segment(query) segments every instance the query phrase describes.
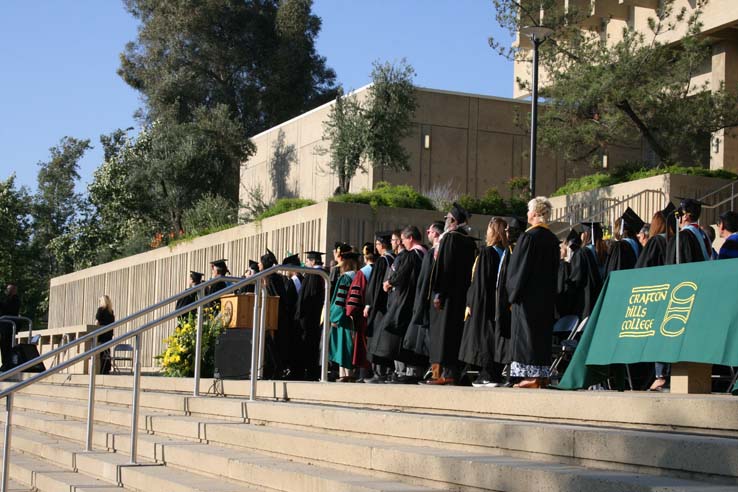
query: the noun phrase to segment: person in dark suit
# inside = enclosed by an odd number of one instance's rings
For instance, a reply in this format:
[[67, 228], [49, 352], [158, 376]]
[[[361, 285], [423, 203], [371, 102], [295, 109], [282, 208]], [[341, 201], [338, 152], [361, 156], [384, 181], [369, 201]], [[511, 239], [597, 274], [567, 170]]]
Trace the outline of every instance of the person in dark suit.
[[[102, 295], [99, 299], [99, 306], [95, 315], [96, 323], [98, 327], [106, 326], [115, 322], [115, 317], [111, 301], [108, 295]], [[99, 364], [100, 374], [109, 374], [111, 370], [111, 358], [110, 349], [100, 352]], [[98, 345], [109, 341], [113, 339], [113, 332], [112, 330], [100, 335], [97, 341]]]
[[[0, 372], [10, 369], [10, 365], [12, 350], [13, 324], [6, 321], [0, 321], [0, 356], [2, 359], [2, 366], [0, 366]], [[19, 316], [20, 310], [20, 300], [16, 284], [8, 284], [5, 291], [5, 297], [0, 304], [0, 316]]]

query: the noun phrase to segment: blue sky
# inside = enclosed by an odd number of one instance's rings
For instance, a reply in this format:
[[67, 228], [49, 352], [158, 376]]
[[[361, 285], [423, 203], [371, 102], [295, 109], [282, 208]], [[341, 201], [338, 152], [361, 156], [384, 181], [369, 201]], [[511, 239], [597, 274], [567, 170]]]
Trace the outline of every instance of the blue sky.
[[[122, 2], [111, 0], [35, 1], [3, 0], [0, 4], [0, 180], [15, 172], [18, 184], [35, 189], [38, 162], [47, 160], [50, 149], [63, 137], [89, 138], [94, 147], [81, 161], [82, 189], [103, 158], [98, 137], [116, 129], [138, 126], [132, 115], [140, 105], [138, 94], [127, 86], [116, 73], [125, 43], [135, 39], [137, 23], [124, 9]], [[487, 45], [489, 35], [503, 36], [494, 20], [494, 11], [490, 0], [314, 0], [314, 12], [324, 20], [317, 48], [336, 72], [345, 89], [356, 89], [368, 83], [373, 60], [394, 61], [405, 57], [417, 72], [415, 83], [424, 87], [508, 97], [513, 93], [512, 64], [494, 53]]]

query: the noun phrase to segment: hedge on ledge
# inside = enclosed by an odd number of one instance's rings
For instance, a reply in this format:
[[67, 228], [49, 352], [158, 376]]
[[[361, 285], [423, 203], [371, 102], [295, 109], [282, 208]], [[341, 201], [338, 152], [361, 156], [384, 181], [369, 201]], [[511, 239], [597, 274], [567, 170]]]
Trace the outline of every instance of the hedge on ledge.
[[477, 214], [495, 216], [525, 216], [527, 209], [527, 201], [522, 198], [512, 198], [506, 201], [495, 188], [490, 188], [482, 197], [476, 198], [469, 195], [464, 195], [459, 198], [458, 203], [468, 211], [473, 214]]
[[738, 179], [738, 175], [729, 171], [723, 170], [711, 170], [700, 167], [688, 167], [675, 165], [666, 167], [654, 168], [648, 168], [637, 165], [636, 166], [630, 165], [615, 170], [612, 174], [598, 173], [571, 180], [554, 192], [551, 196], [557, 196], [566, 195], [621, 183], [669, 173], [674, 174], [690, 175], [728, 179]]
[[310, 199], [294, 198], [282, 198], [277, 200], [263, 212], [254, 218], [257, 221], [280, 214], [315, 204], [316, 202]]
[[330, 199], [330, 201], [346, 203], [355, 203], [368, 204], [374, 208], [381, 207], [389, 207], [433, 210], [435, 209], [430, 199], [419, 193], [411, 187], [406, 185], [391, 185], [386, 182], [378, 182], [374, 190], [366, 190], [356, 193], [348, 193], [335, 196]]

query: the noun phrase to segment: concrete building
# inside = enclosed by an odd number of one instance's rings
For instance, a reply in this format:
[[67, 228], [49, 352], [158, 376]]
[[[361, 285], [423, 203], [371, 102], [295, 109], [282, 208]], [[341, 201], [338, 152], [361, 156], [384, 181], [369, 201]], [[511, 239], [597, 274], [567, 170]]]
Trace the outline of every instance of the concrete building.
[[[423, 193], [437, 186], [447, 186], [460, 194], [482, 195], [493, 186], [504, 195], [508, 195], [507, 182], [511, 177], [528, 177], [530, 136], [520, 123], [528, 120], [529, 103], [519, 100], [417, 88], [418, 107], [413, 117], [412, 131], [403, 144], [410, 155], [409, 172], [390, 172], [368, 166], [368, 172], [359, 174], [351, 181], [351, 191], [373, 188], [377, 182], [387, 181], [393, 184], [409, 184]], [[267, 200], [283, 196], [298, 196], [319, 201], [331, 197], [338, 185], [337, 177], [328, 170], [328, 155], [321, 155], [320, 148], [328, 149], [328, 143], [322, 140], [323, 124], [334, 102], [330, 102], [253, 137], [257, 152], [242, 166], [240, 197], [242, 202], [248, 199], [248, 191], [260, 186]], [[556, 156], [538, 152], [537, 189], [540, 194], [549, 194], [572, 178], [591, 173], [592, 169], [587, 164], [573, 165]], [[609, 156], [610, 165], [639, 157], [642, 149], [613, 149]], [[355, 92], [359, 99], [366, 96], [367, 86]]]
[[[685, 9], [688, 16], [701, 7], [702, 34], [711, 42], [713, 56], [697, 70], [692, 80], [694, 85], [700, 86], [706, 83], [708, 88], [717, 88], [723, 84], [727, 87], [738, 88], [738, 1], [734, 0], [675, 0], [673, 16]], [[622, 39], [623, 29], [628, 28], [644, 33], [650, 32], [648, 25], [649, 18], [654, 18], [664, 0], [559, 0], [567, 8], [571, 7], [589, 14], [580, 26], [599, 36], [609, 44], [615, 44]], [[733, 135], [734, 131], [713, 133], [709, 149], [711, 169], [738, 170], [738, 139]], [[518, 86], [517, 80], [531, 80], [531, 62], [522, 60], [514, 63], [514, 99], [529, 97], [529, 93]], [[687, 30], [683, 22], [673, 30], [668, 30], [658, 36], [658, 40], [665, 43], [678, 43]], [[531, 49], [531, 41], [524, 36], [515, 41], [522, 49]], [[545, 25], [545, 12], [541, 12], [541, 21]], [[541, 79], [545, 84], [545, 74], [541, 74]]]

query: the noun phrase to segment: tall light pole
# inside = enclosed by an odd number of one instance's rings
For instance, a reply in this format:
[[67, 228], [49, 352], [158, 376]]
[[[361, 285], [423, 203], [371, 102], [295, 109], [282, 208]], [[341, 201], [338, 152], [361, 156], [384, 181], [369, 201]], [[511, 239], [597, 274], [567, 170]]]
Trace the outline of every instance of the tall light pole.
[[537, 130], [538, 94], [538, 54], [539, 46], [554, 32], [550, 28], [539, 26], [527, 26], [520, 29], [520, 34], [530, 38], [533, 44], [533, 61], [532, 84], [531, 111], [531, 137], [530, 160], [530, 189], [531, 197], [535, 197], [536, 171], [536, 152]]

